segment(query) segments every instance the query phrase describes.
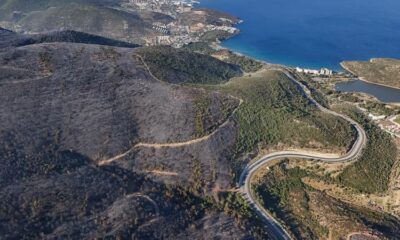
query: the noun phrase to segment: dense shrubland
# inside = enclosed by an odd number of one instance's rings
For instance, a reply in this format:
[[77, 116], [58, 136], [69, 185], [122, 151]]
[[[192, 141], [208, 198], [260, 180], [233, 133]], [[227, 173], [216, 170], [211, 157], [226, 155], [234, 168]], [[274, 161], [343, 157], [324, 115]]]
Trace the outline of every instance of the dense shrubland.
[[256, 76], [249, 78], [237, 78], [220, 88], [226, 91], [233, 95], [243, 98], [244, 102], [237, 112], [237, 120], [239, 124], [239, 131], [236, 153], [240, 153], [249, 152], [259, 145], [263, 147], [268, 147], [273, 146], [279, 143], [301, 147], [316, 147], [312, 142], [318, 142], [320, 147], [347, 148], [351, 143], [354, 136], [354, 131], [346, 121], [321, 112], [305, 98], [300, 89], [283, 74], [278, 72], [270, 72], [260, 77]]
[[397, 148], [390, 135], [386, 133], [373, 123], [367, 120], [365, 116], [361, 113], [347, 108], [342, 108], [343, 111], [354, 119], [362, 124], [367, 134], [368, 140], [366, 148], [364, 150], [363, 154], [358, 160], [358, 161], [346, 168], [338, 177], [338, 179], [343, 185], [351, 187], [356, 190], [368, 193], [381, 192], [385, 192], [388, 188], [391, 172], [397, 158]]
[[142, 56], [152, 72], [157, 78], [170, 83], [187, 83], [214, 84], [224, 82], [233, 77], [241, 75], [241, 70], [235, 65], [226, 63], [206, 55], [196, 53], [183, 50], [176, 50], [172, 48], [163, 46], [159, 46], [155, 47], [140, 48], [138, 53]]

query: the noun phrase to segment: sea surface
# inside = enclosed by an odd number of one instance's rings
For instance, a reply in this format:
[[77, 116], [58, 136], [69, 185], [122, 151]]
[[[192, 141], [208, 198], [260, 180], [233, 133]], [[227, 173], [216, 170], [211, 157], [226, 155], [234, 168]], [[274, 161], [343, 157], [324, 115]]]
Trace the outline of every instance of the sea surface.
[[353, 80], [355, 81], [343, 82], [336, 84], [336, 90], [344, 92], [361, 92], [369, 94], [374, 96], [380, 100], [380, 101], [390, 103], [399, 103], [400, 101], [400, 89], [397, 89], [383, 86], [374, 84], [359, 80]]
[[378, 57], [389, 57], [400, 58], [400, 0], [201, 0], [199, 7], [205, 7], [220, 10], [239, 17], [245, 22], [237, 26], [241, 30], [241, 34], [224, 42], [223, 46], [258, 59], [274, 63], [311, 68], [327, 67], [336, 70], [341, 70], [339, 63], [344, 60], [365, 60]]

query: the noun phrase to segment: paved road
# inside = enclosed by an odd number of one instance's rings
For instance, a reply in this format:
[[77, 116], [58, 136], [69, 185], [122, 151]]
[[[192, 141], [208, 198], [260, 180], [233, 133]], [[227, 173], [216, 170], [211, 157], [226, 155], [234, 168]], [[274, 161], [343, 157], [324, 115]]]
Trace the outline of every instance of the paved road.
[[290, 79], [302, 89], [311, 102], [317, 106], [322, 111], [342, 118], [349, 122], [357, 130], [357, 138], [352, 147], [344, 156], [336, 158], [334, 157], [326, 157], [326, 155], [317, 153], [313, 154], [299, 151], [283, 151], [267, 154], [257, 161], [246, 166], [241, 175], [239, 181], [239, 185], [251, 207], [264, 219], [268, 230], [271, 236], [275, 239], [292, 239], [292, 237], [282, 224], [281, 224], [258, 203], [252, 194], [251, 187], [251, 180], [252, 176], [258, 169], [271, 161], [286, 158], [290, 158], [313, 159], [331, 163], [346, 162], [354, 160], [361, 155], [362, 151], [366, 144], [367, 140], [366, 134], [364, 130], [357, 122], [346, 116], [325, 108], [313, 99], [308, 89], [294, 78], [290, 72], [286, 70], [280, 70]]

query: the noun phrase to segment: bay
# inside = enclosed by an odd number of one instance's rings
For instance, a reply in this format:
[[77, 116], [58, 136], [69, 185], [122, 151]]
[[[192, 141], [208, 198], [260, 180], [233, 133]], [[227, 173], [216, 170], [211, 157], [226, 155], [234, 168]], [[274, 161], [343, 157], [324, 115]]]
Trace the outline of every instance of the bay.
[[268, 0], [202, 0], [198, 7], [206, 7], [226, 12], [239, 17], [245, 21], [237, 26], [241, 30], [241, 34], [223, 42], [223, 46], [252, 57], [274, 63], [310, 68], [328, 67], [334, 70], [341, 70], [339, 63], [344, 60], [367, 60], [371, 58], [382, 57], [400, 58], [400, 1], [396, 0]]

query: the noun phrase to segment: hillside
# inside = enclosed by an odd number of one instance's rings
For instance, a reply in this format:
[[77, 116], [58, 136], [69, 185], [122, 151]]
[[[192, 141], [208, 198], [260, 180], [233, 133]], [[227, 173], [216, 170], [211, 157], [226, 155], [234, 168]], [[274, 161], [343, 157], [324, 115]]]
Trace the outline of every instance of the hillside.
[[400, 60], [394, 59], [372, 59], [366, 62], [360, 61], [342, 62], [341, 64], [345, 69], [354, 74], [370, 82], [378, 84], [387, 85], [385, 86], [400, 88]]
[[[350, 147], [356, 132], [347, 122], [337, 117], [323, 113], [305, 97], [299, 86], [279, 70], [253, 60], [223, 52], [212, 52], [222, 59], [194, 52], [201, 46], [189, 46], [183, 49], [161, 46], [147, 47], [76, 31], [60, 31], [31, 35], [26, 35], [0, 29], [0, 180], [0, 239], [48, 239], [61, 238], [88, 239], [98, 238], [167, 239], [269, 239], [262, 223], [236, 189], [236, 180], [244, 165], [260, 154], [282, 149], [301, 149], [331, 153], [343, 153]], [[399, 232], [397, 220], [383, 214], [345, 204], [303, 183], [304, 173], [278, 165], [258, 183], [259, 194], [269, 194], [265, 200], [276, 200], [271, 211], [293, 211], [286, 216], [296, 221], [292, 231], [305, 237], [326, 237], [327, 229], [340, 223], [340, 228], [350, 226], [347, 230], [373, 230], [393, 237]], [[338, 175], [337, 183], [362, 192], [384, 192], [394, 156], [391, 147], [384, 155], [379, 149], [370, 147], [367, 155]], [[371, 142], [380, 148], [389, 146], [390, 141], [372, 126], [366, 125]], [[375, 173], [366, 175], [371, 179], [355, 181], [361, 163]], [[373, 159], [385, 159], [384, 165], [376, 166]], [[335, 218], [337, 222], [321, 217], [324, 212]], [[52, 9], [38, 3], [37, 10]], [[331, 207], [328, 211], [319, 205], [319, 201]], [[253, 73], [246, 74], [233, 62]], [[8, 7], [17, 2], [10, 0]], [[312, 170], [305, 175], [314, 176]], [[367, 181], [378, 180], [374, 185]]]
[[150, 69], [158, 78], [171, 83], [185, 83], [210, 84], [220, 83], [228, 80], [233, 77], [240, 76], [242, 73], [238, 66], [232, 64], [228, 64], [216, 59], [207, 56], [180, 50], [176, 50], [170, 47], [160, 46], [145, 48], [139, 49], [139, 52], [148, 65]]
[[42, 43], [63, 42], [83, 43], [88, 44], [94, 44], [112, 46], [132, 48], [138, 47], [139, 45], [129, 43], [112, 39], [102, 37], [94, 35], [81, 32], [71, 31], [65, 31], [51, 32], [42, 34], [32, 35], [25, 35], [16, 33], [6, 29], [0, 28], [0, 49], [7, 48], [11, 46], [16, 47], [29, 45]]
[[[151, 171], [159, 169], [154, 161], [147, 169], [136, 167], [134, 172], [114, 166], [100, 166], [98, 162], [129, 150], [135, 144], [141, 142], [155, 143], [189, 141], [195, 137], [199, 130], [196, 124], [200, 121], [205, 134], [219, 126], [238, 105], [238, 100], [221, 93], [171, 85], [153, 77], [139, 55], [140, 50], [76, 43], [42, 43], [4, 49], [0, 54], [1, 69], [0, 74], [0, 119], [2, 126], [0, 133], [0, 166], [0, 195], [3, 200], [0, 209], [0, 236], [7, 238], [43, 238], [66, 237], [90, 239], [96, 237], [127, 238], [168, 238], [172, 239], [202, 235], [214, 238], [217, 234], [226, 238], [233, 236], [246, 239], [255, 236], [254, 230], [243, 230], [250, 220], [235, 221], [231, 213], [223, 213], [218, 204], [193, 195], [193, 190], [175, 186], [188, 184], [178, 178], [166, 185], [164, 180], [153, 182]], [[220, 158], [218, 177], [215, 181], [230, 182], [228, 160], [229, 142], [206, 142], [204, 146], [212, 146], [221, 152], [207, 153], [214, 158]], [[198, 154], [201, 149], [193, 149], [180, 161], [164, 159], [163, 165], [178, 164], [182, 161], [192, 161], [191, 155]], [[205, 100], [209, 103], [200, 110], [207, 112], [206, 117], [199, 118], [199, 101]], [[183, 173], [192, 173], [194, 165], [181, 165]], [[224, 131], [225, 135], [234, 135], [234, 131]], [[253, 229], [258, 224], [253, 224], [246, 229]], [[2, 34], [13, 34], [8, 31], [2, 30]], [[226, 128], [233, 130], [233, 125], [229, 124]]]
[[[400, 233], [400, 223], [398, 219], [388, 214], [351, 204], [332, 197], [324, 191], [321, 191], [308, 184], [313, 178], [317, 185], [321, 180], [315, 173], [316, 168], [300, 168], [296, 165], [296, 161], [292, 161], [286, 160], [272, 167], [260, 175], [254, 182], [254, 190], [265, 207], [275, 214], [280, 220], [285, 222], [297, 239], [347, 239], [350, 234], [357, 233], [362, 234], [367, 237], [362, 239], [397, 239]], [[373, 234], [375, 238], [368, 238], [368, 234]]]
[[[152, 28], [152, 18], [148, 19], [135, 12], [129, 12], [120, 10], [113, 5], [121, 1], [95, 1], [90, 0], [56, 1], [48, 0], [34, 1], [8, 0], [0, 4], [0, 22], [2, 26], [19, 32], [38, 33], [53, 31], [68, 30], [79, 31], [130, 42], [143, 43], [143, 37], [153, 36], [156, 34]], [[165, 18], [170, 18], [166, 15]]]
[[9, 12], [18, 11], [27, 12], [34, 11], [43, 10], [50, 7], [60, 6], [64, 6], [70, 3], [88, 4], [95, 3], [100, 5], [104, 5], [113, 4], [120, 2], [120, 0], [5, 0], [0, 3], [0, 9], [4, 12]]

